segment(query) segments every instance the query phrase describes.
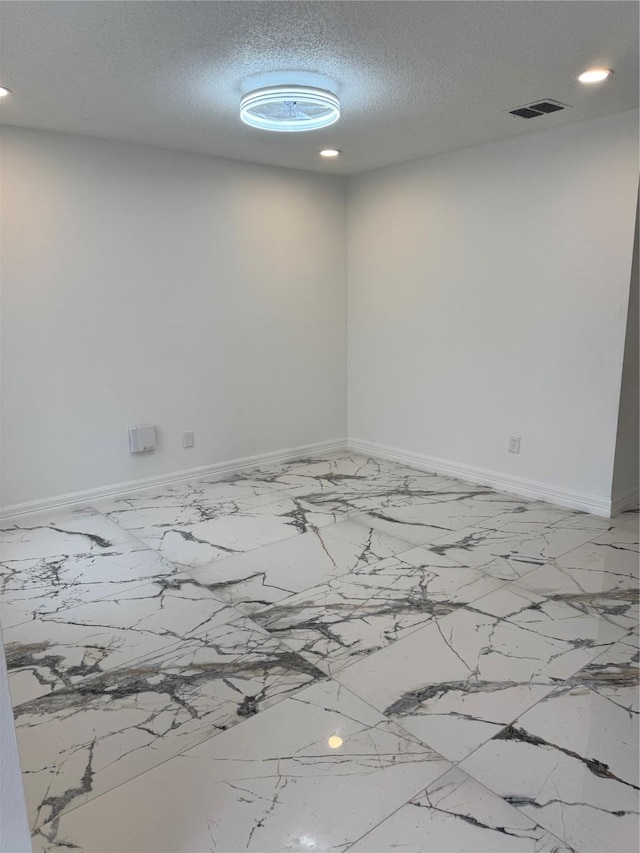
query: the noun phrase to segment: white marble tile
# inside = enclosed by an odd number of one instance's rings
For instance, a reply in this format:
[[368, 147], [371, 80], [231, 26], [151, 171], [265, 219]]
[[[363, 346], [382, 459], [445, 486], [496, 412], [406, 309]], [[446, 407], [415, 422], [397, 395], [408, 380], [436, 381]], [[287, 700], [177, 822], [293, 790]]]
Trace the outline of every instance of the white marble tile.
[[[233, 514], [249, 511], [255, 506], [261, 505], [259, 500], [253, 501], [249, 496], [250, 488], [244, 497], [216, 494], [208, 501], [201, 493], [207, 489], [206, 484], [200, 485], [196, 491], [186, 483], [179, 487], [173, 487], [156, 495], [145, 493], [134, 495], [96, 504], [100, 511], [120, 527], [141, 538], [161, 533], [168, 528], [188, 528], [195, 525], [217, 520]], [[283, 499], [283, 495], [273, 490], [264, 492], [262, 505], [276, 503]], [[229, 484], [214, 483], [209, 486], [213, 491], [223, 493], [234, 488]]]
[[186, 575], [173, 576], [134, 587], [125, 586], [118, 592], [95, 602], [81, 605], [37, 618], [4, 631], [4, 639], [12, 703], [18, 705], [57, 690], [77, 686], [88, 676], [96, 675], [189, 639], [197, 634], [238, 617], [239, 613], [218, 599]]
[[290, 488], [302, 486], [308, 492], [343, 488], [347, 489], [372, 486], [381, 479], [397, 475], [397, 466], [390, 462], [362, 455], [347, 452], [300, 459], [282, 463], [276, 463], [260, 466], [248, 475], [258, 481], [265, 482], [275, 482]]
[[18, 624], [65, 611], [69, 608], [100, 599], [128, 587], [135, 587], [152, 580], [166, 579], [180, 572], [177, 568], [135, 539], [131, 539], [114, 549], [94, 554], [74, 554], [8, 561], [0, 567], [0, 622], [4, 630]]
[[284, 497], [297, 494], [299, 490], [287, 484], [263, 479], [257, 476], [252, 472], [246, 472], [220, 478], [215, 476], [202, 478], [188, 483], [188, 488], [195, 502], [211, 505], [232, 502], [241, 507], [257, 506], [276, 501]]
[[461, 763], [462, 768], [531, 818], [561, 837], [571, 846], [586, 853], [602, 853], [609, 851], [629, 853], [638, 849], [638, 732], [637, 717], [614, 705], [604, 697], [581, 686], [569, 691], [562, 687], [552, 693]]
[[461, 566], [472, 568], [503, 581], [514, 580], [548, 562], [548, 558], [542, 554], [544, 543], [540, 541], [540, 554], [521, 553], [520, 546], [521, 538], [512, 534], [506, 534], [475, 525], [439, 535], [432, 541], [424, 545], [429, 561], [438, 566], [453, 568]]
[[491, 525], [499, 529], [512, 529], [516, 531], [523, 529], [544, 528], [558, 526], [577, 529], [592, 530], [596, 536], [600, 532], [606, 532], [611, 526], [611, 519], [604, 518], [580, 511], [562, 507], [558, 507], [541, 501], [531, 500], [524, 500], [521, 507], [508, 510], [501, 515], [494, 518]]
[[[460, 488], [460, 484], [454, 480], [431, 473], [389, 465], [376, 476], [360, 474], [356, 477], [331, 477], [319, 478], [316, 486], [311, 481], [303, 497], [312, 505], [351, 512], [359, 512], [382, 509], [386, 507], [397, 507], [432, 500], [436, 494], [444, 490]], [[468, 495], [474, 488], [469, 487]]]
[[118, 526], [99, 513], [89, 509], [33, 514], [2, 522], [0, 529], [0, 560], [1, 564], [23, 560], [41, 559], [56, 556], [102, 554], [120, 550], [121, 545], [132, 542], [132, 537]]
[[631, 720], [635, 717], [636, 726], [640, 720], [640, 689], [639, 666], [640, 655], [637, 631], [624, 636], [592, 661], [562, 683], [556, 692], [567, 691], [575, 691], [582, 687], [597, 693], [619, 708], [627, 712]]
[[189, 574], [223, 600], [233, 604], [248, 615], [293, 594], [317, 585], [330, 578], [365, 568], [379, 560], [411, 548], [409, 543], [380, 533], [372, 528], [348, 520], [321, 528], [242, 554], [201, 567], [188, 570]]
[[636, 545], [622, 541], [624, 533], [610, 531], [585, 544], [574, 549], [553, 561], [555, 565], [567, 571], [567, 576], [573, 577], [585, 591], [601, 591], [623, 587], [633, 583], [637, 585], [640, 574], [640, 556]]
[[[537, 568], [514, 583], [514, 590], [528, 591], [538, 596], [543, 596], [546, 601], [566, 604], [581, 613], [597, 615], [608, 621], [629, 629], [638, 624], [638, 614], [639, 591], [637, 578], [625, 574], [620, 566], [617, 572], [603, 570], [590, 564], [586, 555], [581, 555], [570, 560], [565, 557], [564, 562], [573, 562], [574, 566], [562, 565], [558, 563]], [[580, 551], [589, 546], [583, 546]]]
[[[639, 558], [638, 512], [603, 520], [357, 454], [342, 453], [268, 466], [232, 476], [203, 478], [95, 504], [95, 508], [42, 514], [3, 524], [0, 613], [10, 648], [20, 747], [32, 822], [40, 827], [33, 848], [99, 851], [339, 851], [555, 851], [593, 850], [601, 832], [612, 850], [626, 851], [633, 808], [625, 803], [633, 782], [625, 775], [638, 751], [629, 729], [638, 719], [638, 632], [635, 612]], [[448, 762], [469, 762], [486, 753], [473, 780]], [[517, 787], [506, 794], [492, 783], [493, 776]], [[235, 605], [268, 628], [234, 614]], [[531, 724], [532, 738], [517, 730], [523, 721]], [[334, 734], [343, 740], [335, 750], [326, 742]], [[493, 755], [506, 746], [516, 758]]]
[[329, 459], [301, 460], [282, 466], [274, 465], [254, 473], [255, 477], [289, 489], [288, 495], [300, 497], [308, 506], [343, 514], [364, 511], [390, 506], [399, 506], [431, 498], [437, 492], [447, 488], [456, 488], [461, 485], [453, 480], [428, 472], [424, 472], [365, 457], [349, 455], [340, 455]]
[[300, 497], [319, 507], [325, 504], [331, 509], [339, 510], [349, 507], [350, 499], [371, 493], [416, 487], [419, 478], [422, 483], [428, 478], [431, 485], [438, 481], [436, 475], [406, 470], [399, 473], [394, 464], [350, 454], [338, 454], [333, 456], [297, 460], [286, 463], [275, 463], [223, 478], [205, 478], [181, 484], [181, 488], [189, 493], [194, 508], [206, 512], [226, 506], [229, 511], [234, 503], [239, 509], [273, 502], [286, 497]]
[[457, 484], [453, 487], [449, 487], [404, 504], [390, 505], [382, 509], [373, 510], [353, 517], [388, 534], [397, 536], [418, 545], [432, 542], [452, 531], [461, 529], [506, 512], [513, 507], [522, 507], [522, 499], [496, 493], [486, 488]]
[[498, 511], [513, 505], [522, 506], [522, 499], [503, 493], [499, 493], [486, 486], [462, 481], [458, 479], [428, 472], [419, 471], [406, 467], [398, 466], [394, 473], [400, 485], [395, 494], [390, 490], [387, 500], [380, 506], [399, 507], [404, 505], [440, 503], [438, 495], [442, 495], [442, 503], [464, 502], [478, 498], [480, 502], [491, 501], [498, 501]]
[[117, 521], [147, 545], [180, 567], [197, 567], [316, 529], [342, 519], [342, 514], [311, 507], [294, 498], [283, 498], [273, 503], [245, 508], [235, 505], [218, 505], [207, 510], [206, 517], [196, 520], [194, 507], [185, 508], [186, 514], [176, 518], [168, 508], [147, 508], [143, 510], [117, 511]]
[[165, 484], [138, 491], [96, 499], [91, 502], [91, 507], [94, 511], [104, 514], [113, 514], [112, 520], [116, 521], [119, 510], [124, 512], [134, 510], [143, 511], [147, 509], [159, 509], [166, 508], [178, 512], [189, 502], [190, 494], [189, 481], [182, 481], [171, 484]]
[[637, 546], [640, 542], [640, 512], [637, 507], [635, 510], [629, 510], [619, 514], [610, 520], [611, 530], [625, 530], [627, 535], [627, 542], [633, 541]]
[[429, 566], [425, 561], [426, 552], [418, 547], [397, 556], [374, 563], [283, 600], [254, 614], [256, 621], [326, 672], [331, 674], [388, 645], [425, 624], [434, 616], [446, 615], [465, 602], [473, 601], [501, 587], [502, 582], [466, 568], [444, 569]]
[[301, 489], [301, 493], [312, 494], [320, 494], [324, 492], [332, 494], [361, 494], [395, 486], [400, 490], [420, 489], [421, 485], [434, 484], [442, 479], [438, 475], [401, 466], [389, 461], [356, 454], [344, 453], [325, 457], [296, 460], [292, 462], [263, 466], [253, 472], [251, 476], [264, 482], [272, 482], [288, 488]]
[[606, 545], [614, 549], [627, 554], [631, 560], [633, 557], [633, 553], [637, 554], [640, 552], [639, 535], [637, 521], [637, 516], [633, 516], [625, 522], [614, 524], [605, 532], [596, 537], [593, 541], [596, 545]]
[[[509, 623], [550, 638], [565, 641], [577, 649], [594, 650], [592, 656], [599, 653], [610, 644], [625, 635], [638, 622], [629, 616], [620, 615], [613, 619], [605, 607], [601, 611], [595, 606], [578, 606], [571, 598], [566, 602], [561, 595], [539, 593], [524, 589], [515, 583], [507, 585], [500, 596], [490, 596], [478, 603], [478, 608], [499, 616]], [[493, 603], [498, 601], [509, 606], [509, 612], [493, 609]]]
[[540, 603], [534, 596], [528, 598], [513, 593], [507, 586], [428, 624], [386, 648], [337, 673], [338, 680], [452, 761], [459, 761], [553, 689], [559, 679], [566, 678], [590, 661], [624, 634], [624, 629], [594, 617], [576, 612], [565, 605]]
[[518, 553], [524, 557], [530, 556], [536, 559], [544, 556], [546, 562], [551, 558], [557, 558], [593, 539], [606, 533], [610, 527], [610, 520], [583, 513], [551, 507], [540, 503], [532, 503], [486, 520], [479, 520], [478, 525], [487, 529], [497, 536], [509, 542], [509, 535], [518, 542]]
[[139, 525], [141, 518], [152, 525], [165, 521], [175, 524], [188, 524], [207, 520], [233, 511], [276, 502], [289, 494], [286, 487], [254, 479], [248, 474], [238, 474], [225, 478], [208, 477], [184, 481], [170, 485], [94, 502], [93, 507], [127, 530], [133, 525]]
[[246, 618], [215, 627], [150, 658], [123, 664], [101, 675], [84, 679], [76, 685], [16, 706], [15, 711], [19, 751], [24, 774], [25, 792], [32, 827], [56, 818], [61, 813], [99, 795], [209, 737], [231, 727], [324, 676], [305, 660], [285, 647]]
[[397, 851], [401, 853], [521, 853], [577, 853], [567, 845], [459, 769], [453, 768], [402, 807], [349, 849], [349, 853], [372, 853], [376, 851]]
[[[34, 840], [34, 851], [75, 848], [87, 851], [155, 851], [223, 851], [227, 853], [238, 851], [342, 851], [422, 788], [452, 768], [449, 763], [337, 684], [329, 682], [312, 687], [264, 712], [235, 729], [206, 742], [87, 805], [42, 828]], [[328, 745], [331, 737], [339, 737], [343, 743], [335, 749]]]
[[558, 525], [552, 526], [532, 524], [529, 529], [526, 523], [504, 521], [511, 516], [506, 515], [473, 525], [436, 538], [428, 546], [432, 553], [441, 559], [473, 567], [488, 574], [507, 580], [514, 580], [574, 549], [598, 535], [597, 531]]

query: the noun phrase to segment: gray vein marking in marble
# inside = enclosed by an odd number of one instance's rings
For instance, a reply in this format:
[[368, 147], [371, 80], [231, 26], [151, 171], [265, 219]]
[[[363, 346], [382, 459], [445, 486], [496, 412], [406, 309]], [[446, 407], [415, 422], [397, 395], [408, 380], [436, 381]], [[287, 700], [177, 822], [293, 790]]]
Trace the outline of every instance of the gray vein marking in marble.
[[640, 791], [640, 787], [617, 776], [612, 772], [607, 764], [595, 758], [587, 758], [574, 751], [553, 743], [513, 725], [509, 725], [496, 735], [492, 740], [508, 740], [556, 750], [583, 763], [591, 773], [602, 778], [611, 779]]
[[1, 533], [0, 612], [10, 653], [11, 687], [35, 850], [84, 849], [183, 851], [186, 836], [192, 848], [265, 851], [331, 849], [338, 853], [399, 849], [421, 853], [491, 849], [493, 853], [610, 853], [637, 848], [638, 624], [639, 529], [637, 511], [606, 520], [356, 454], [334, 453], [221, 477], [209, 477], [95, 503], [93, 508], [49, 512], [8, 522]]

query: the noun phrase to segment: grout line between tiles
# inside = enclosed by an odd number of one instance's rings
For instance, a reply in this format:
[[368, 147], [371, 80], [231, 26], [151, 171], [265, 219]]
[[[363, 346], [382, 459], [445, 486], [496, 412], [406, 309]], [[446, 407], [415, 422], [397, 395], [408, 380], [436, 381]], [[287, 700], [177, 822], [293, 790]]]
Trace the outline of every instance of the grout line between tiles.
[[[516, 579], [497, 579], [504, 581], [495, 590], [481, 595], [477, 598], [470, 601], [461, 603], [452, 613], [441, 616], [432, 616], [427, 622], [410, 629], [397, 640], [387, 646], [368, 654], [367, 657], [375, 655], [378, 651], [382, 652], [393, 644], [430, 625], [433, 620], [438, 621], [454, 614], [458, 611], [459, 607], [463, 607], [472, 605], [488, 596], [505, 589], [509, 585], [515, 583], [517, 584], [521, 577], [525, 577], [529, 573], [541, 567], [537, 565], [530, 567], [528, 572]], [[277, 700], [274, 704], [269, 706], [274, 708], [287, 699], [294, 699], [301, 692], [307, 689], [316, 683], [323, 683], [328, 680], [333, 681], [339, 685], [339, 689], [346, 690], [359, 698], [363, 702], [376, 711], [377, 715], [385, 717], [383, 713], [369, 702], [358, 695], [358, 693], [349, 688], [344, 687], [334, 676], [344, 671], [360, 661], [356, 660], [339, 669], [332, 675], [325, 675], [325, 677], [314, 682], [303, 685], [294, 692]], [[141, 543], [145, 550], [152, 552], [161, 556], [162, 560], [172, 566], [178, 571], [188, 575], [192, 567], [179, 565], [163, 556], [160, 551], [152, 547], [139, 538], [136, 534], [123, 528], [107, 514], [96, 507], [91, 506], [94, 512], [107, 519], [130, 537], [135, 540]], [[96, 800], [119, 787], [126, 784], [134, 779], [159, 767], [163, 764], [176, 758], [193, 748], [213, 738], [224, 734], [224, 731], [219, 731], [212, 735], [209, 735], [198, 741], [191, 744], [179, 753], [166, 759], [153, 767], [139, 773], [97, 796], [92, 798], [91, 801]], [[255, 624], [256, 629], [267, 634], [280, 644], [291, 648], [285, 640], [278, 636], [270, 633], [263, 628], [253, 620], [251, 614], [248, 615], [241, 613], [232, 616], [229, 620], [220, 624], [228, 624], [238, 618], [242, 618]], [[346, 847], [341, 848], [345, 851], [352, 848], [358, 841], [370, 834], [374, 829], [387, 820], [401, 808], [413, 799], [417, 794], [414, 795], [396, 809], [387, 815], [373, 827], [366, 832], [353, 842], [348, 842]], [[180, 646], [184, 641], [181, 638], [153, 655], [141, 655], [133, 658], [125, 663], [132, 663], [139, 660], [155, 658], [168, 652]], [[408, 546], [406, 550], [390, 556], [398, 559], [408, 551], [418, 548], [427, 547], [432, 544], [456, 531], [447, 531], [435, 540], [430, 540], [420, 545], [411, 543], [407, 543]], [[352, 515], [360, 515], [365, 514], [359, 510], [351, 513], [347, 512], [343, 517], [336, 518], [331, 522], [320, 529], [329, 530], [335, 525], [347, 521], [355, 521]], [[278, 498], [269, 503], [258, 505], [261, 507], [269, 507], [286, 499], [304, 501], [304, 495], [293, 496], [289, 491], [280, 493]], [[247, 551], [240, 553], [247, 554], [254, 552], [258, 552], [263, 548], [269, 547], [269, 545], [276, 544], [290, 538], [292, 539], [309, 531], [303, 531], [297, 530], [293, 536], [280, 539], [266, 545], [261, 545]], [[452, 767], [456, 767], [493, 738], [489, 738], [473, 750], [466, 756], [458, 762], [453, 762], [448, 760]], [[526, 709], [520, 712], [513, 722], [514, 722], [538, 704], [544, 701], [548, 695], [548, 692], [545, 696], [535, 701]], [[133, 590], [154, 581], [152, 577], [129, 588]], [[599, 531], [595, 531], [593, 535], [587, 542], [590, 542], [607, 532], [605, 529]], [[432, 751], [434, 751], [426, 742], [409, 732], [407, 733], [410, 737], [424, 744]], [[557, 555], [557, 557], [564, 556], [576, 550], [586, 543], [571, 548], [567, 551]], [[64, 813], [67, 814], [87, 804], [88, 803], [80, 803], [74, 806]], [[401, 723], [386, 716], [385, 719], [390, 720], [397, 726], [404, 731], [406, 731]], [[94, 600], [97, 602], [118, 594], [116, 593], [111, 593]], [[345, 578], [351, 573], [351, 569], [337, 576], [335, 579]], [[493, 519], [505, 513], [499, 513], [490, 519], [482, 519], [484, 525]], [[607, 649], [604, 649], [593, 658], [591, 662], [606, 653]], [[471, 778], [489, 790], [491, 789], [483, 783], [468, 774], [470, 779]], [[323, 511], [322, 507], [318, 507], [308, 511], [312, 513], [314, 511], [322, 513]], [[206, 589], [206, 584], [197, 581], [194, 577], [191, 580]], [[101, 677], [102, 673], [99, 673], [94, 676], [87, 676], [88, 680]], [[372, 567], [383, 560], [389, 558], [382, 558], [368, 565]], [[522, 504], [539, 503], [538, 501], [531, 501], [523, 499]], [[567, 510], [567, 517], [575, 516], [575, 512]], [[280, 601], [284, 601], [291, 596], [301, 594], [299, 593], [292, 593]], [[492, 489], [487, 489], [487, 493], [501, 494]], [[264, 609], [279, 604], [275, 602], [272, 604], [266, 605]], [[586, 664], [577, 668], [573, 674], [580, 671]], [[233, 609], [233, 604], [225, 602], [221, 602]], [[452, 769], [448, 768], [443, 774], [437, 778], [439, 779]], [[632, 627], [624, 636], [631, 634], [634, 630]], [[436, 783], [437, 779], [425, 787], [430, 787]], [[549, 694], [555, 687], [555, 685], [550, 685]], [[241, 725], [244, 720], [242, 720], [231, 728]], [[480, 574], [486, 574], [480, 569], [475, 569]], [[212, 561], [209, 565], [213, 565], [217, 562], [223, 561]], [[425, 790], [423, 786], [418, 793], [418, 794]], [[611, 530], [615, 526], [611, 525], [607, 530]], [[317, 587], [315, 587], [309, 587], [309, 592]], [[509, 495], [509, 499], [513, 501], [513, 496]], [[548, 559], [550, 563], [556, 557]], [[549, 834], [553, 834], [552, 832], [545, 829]], [[438, 493], [434, 492], [434, 498]], [[446, 485], [441, 488], [447, 489]], [[73, 606], [83, 606], [81, 604]], [[398, 539], [403, 537], [394, 537]], [[300, 592], [305, 592], [308, 590], [304, 590]], [[335, 516], [335, 511], [328, 511], [333, 512]], [[297, 651], [296, 654], [301, 654]], [[223, 480], [218, 482], [225, 482]], [[556, 509], [550, 505], [551, 508]], [[467, 526], [474, 526], [472, 524]]]

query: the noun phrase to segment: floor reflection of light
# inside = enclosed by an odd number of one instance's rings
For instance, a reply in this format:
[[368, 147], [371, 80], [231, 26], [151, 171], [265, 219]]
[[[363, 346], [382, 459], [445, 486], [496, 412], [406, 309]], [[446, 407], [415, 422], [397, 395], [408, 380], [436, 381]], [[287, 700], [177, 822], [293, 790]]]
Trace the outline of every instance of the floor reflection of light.
[[337, 749], [343, 744], [343, 740], [337, 735], [332, 735], [328, 740], [328, 745], [333, 749]]

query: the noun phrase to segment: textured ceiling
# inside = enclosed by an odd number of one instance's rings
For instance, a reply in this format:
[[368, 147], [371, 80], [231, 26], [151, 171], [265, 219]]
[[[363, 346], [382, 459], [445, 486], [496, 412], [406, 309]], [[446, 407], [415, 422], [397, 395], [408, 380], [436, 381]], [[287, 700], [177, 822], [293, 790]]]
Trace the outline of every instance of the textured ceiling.
[[[7, 124], [99, 136], [268, 164], [342, 174], [352, 174], [428, 155], [638, 107], [638, 5], [634, 2], [563, 0], [559, 2], [465, 2], [332, 0], [328, 2], [250, 2], [189, 2], [111, 2], [74, 0], [39, 2], [5, 0], [0, 7], [0, 83], [15, 93], [2, 101], [2, 121]], [[342, 118], [331, 128], [299, 134], [275, 134], [248, 128], [237, 118], [240, 95], [259, 85], [290, 82], [314, 84], [334, 90], [341, 99]], [[505, 111], [547, 97], [570, 104], [572, 109], [527, 121], [512, 117]], [[576, 82], [576, 75], [593, 64], [615, 68], [615, 75], [601, 86], [586, 87]], [[323, 147], [340, 147], [344, 156], [337, 161], [321, 161], [316, 152]]]

